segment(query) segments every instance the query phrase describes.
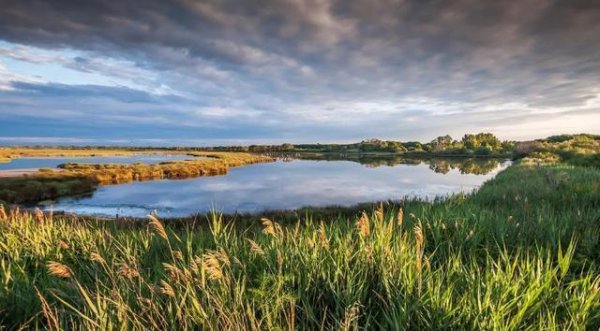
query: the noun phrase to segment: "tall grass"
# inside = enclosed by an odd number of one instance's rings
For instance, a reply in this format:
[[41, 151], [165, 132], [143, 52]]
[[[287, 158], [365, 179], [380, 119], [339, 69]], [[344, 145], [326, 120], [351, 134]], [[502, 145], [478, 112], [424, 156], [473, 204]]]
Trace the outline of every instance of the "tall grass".
[[0, 323], [12, 329], [21, 326], [33, 328], [102, 330], [109, 329], [205, 329], [209, 330], [308, 329], [346, 330], [369, 329], [597, 329], [600, 325], [600, 264], [599, 196], [600, 170], [557, 166], [537, 168], [514, 166], [501, 173], [474, 195], [453, 197], [431, 203], [412, 201], [375, 205], [351, 216], [331, 216], [326, 219], [308, 214], [291, 223], [267, 217], [248, 227], [229, 222], [213, 212], [199, 229], [184, 225], [175, 227], [152, 215], [145, 224], [106, 222], [15, 211], [0, 210]]

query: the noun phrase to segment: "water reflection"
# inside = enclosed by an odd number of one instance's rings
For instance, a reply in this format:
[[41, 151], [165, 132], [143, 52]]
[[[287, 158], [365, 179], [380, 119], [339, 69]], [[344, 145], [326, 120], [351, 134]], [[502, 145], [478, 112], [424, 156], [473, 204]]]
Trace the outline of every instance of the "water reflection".
[[141, 163], [152, 164], [167, 161], [190, 159], [192, 156], [180, 154], [139, 154], [137, 155], [124, 156], [94, 157], [30, 157], [16, 158], [6, 163], [0, 163], [0, 171], [5, 170], [30, 169], [49, 168], [56, 168], [58, 165], [66, 163], [84, 163], [107, 164], [124, 164]]
[[363, 202], [412, 197], [431, 198], [459, 192], [468, 192], [477, 187], [508, 164], [497, 161], [495, 168], [485, 162], [486, 167], [473, 163], [465, 162], [463, 166], [453, 160], [389, 160], [374, 162], [303, 160], [287, 158], [278, 162], [234, 168], [226, 176], [206, 177], [182, 180], [161, 180], [100, 187], [91, 197], [62, 200], [53, 208], [77, 213], [114, 215], [143, 216], [156, 209], [161, 216], [184, 216], [213, 209], [226, 212], [258, 212], [269, 209], [291, 209], [305, 206], [350, 205]]
[[297, 159], [310, 160], [343, 161], [351, 161], [359, 163], [370, 168], [374, 168], [384, 166], [392, 167], [398, 165], [417, 165], [424, 164], [428, 165], [430, 169], [437, 173], [445, 174], [456, 168], [462, 174], [470, 174], [485, 175], [495, 170], [505, 160], [489, 158], [421, 158], [394, 156], [345, 155], [343, 154], [280, 154], [274, 156], [279, 157], [282, 161], [287, 162]]

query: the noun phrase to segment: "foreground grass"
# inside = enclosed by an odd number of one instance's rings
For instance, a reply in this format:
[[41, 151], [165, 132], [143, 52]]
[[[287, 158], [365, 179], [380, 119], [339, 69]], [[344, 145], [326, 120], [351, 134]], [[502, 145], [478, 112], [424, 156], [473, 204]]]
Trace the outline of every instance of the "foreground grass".
[[60, 329], [203, 329], [222, 330], [261, 329], [506, 329], [598, 329], [600, 322], [600, 169], [556, 165], [538, 167], [512, 166], [471, 196], [458, 196], [430, 203], [411, 201], [374, 207], [363, 205], [364, 215], [356, 209], [307, 212], [294, 221], [287, 215], [253, 224], [231, 223], [214, 214], [199, 226], [191, 223], [174, 225], [153, 218], [143, 224], [123, 222], [97, 222], [16, 212], [0, 213], [0, 326]]

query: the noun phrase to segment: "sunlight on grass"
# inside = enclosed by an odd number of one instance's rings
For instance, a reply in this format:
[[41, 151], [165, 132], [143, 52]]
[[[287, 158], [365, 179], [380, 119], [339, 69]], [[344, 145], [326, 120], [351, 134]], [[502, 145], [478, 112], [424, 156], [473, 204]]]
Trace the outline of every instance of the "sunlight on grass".
[[231, 222], [214, 212], [205, 220], [170, 225], [151, 215], [149, 222], [99, 221], [2, 209], [0, 213], [0, 324], [15, 326], [102, 330], [117, 326], [134, 329], [236, 329], [406, 329], [448, 328], [453, 329], [593, 329], [600, 326], [600, 280], [599, 267], [600, 170], [565, 166], [526, 167], [516, 165], [499, 174], [474, 195], [462, 195], [433, 203], [411, 202], [382, 204], [349, 217], [315, 218], [308, 213], [294, 221], [265, 218], [252, 224]]

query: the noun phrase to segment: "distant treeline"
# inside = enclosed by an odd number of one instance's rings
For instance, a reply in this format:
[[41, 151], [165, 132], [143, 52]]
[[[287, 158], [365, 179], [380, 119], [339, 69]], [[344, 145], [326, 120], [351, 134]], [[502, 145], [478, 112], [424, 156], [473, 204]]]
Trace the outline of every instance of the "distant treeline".
[[229, 146], [211, 147], [206, 150], [225, 151], [264, 152], [305, 152], [336, 153], [416, 153], [431, 154], [464, 155], [509, 156], [514, 150], [516, 145], [516, 141], [501, 141], [497, 137], [490, 133], [480, 133], [478, 134], [466, 134], [459, 140], [454, 139], [449, 135], [441, 136], [427, 143], [412, 141], [405, 142], [397, 141], [374, 139], [369, 139], [358, 143], [346, 144], [293, 144], [271, 145]]
[[[450, 135], [440, 136], [428, 142], [409, 141], [405, 142], [388, 140], [370, 139], [361, 142], [348, 144], [293, 144], [236, 146], [192, 147], [188, 146], [172, 147], [132, 146], [62, 146], [61, 149], [86, 150], [107, 150], [140, 151], [217, 151], [263, 153], [328, 153], [351, 154], [387, 153], [450, 156], [482, 156], [523, 158], [532, 154], [545, 159], [556, 157], [564, 160], [571, 158], [575, 155], [589, 155], [598, 154], [600, 143], [600, 135], [587, 134], [557, 135], [546, 138], [529, 141], [521, 141], [501, 140], [491, 133], [479, 133], [477, 134], [466, 134], [460, 139], [453, 139]], [[45, 149], [49, 146], [28, 146], [28, 148]], [[2, 155], [0, 146], [0, 158]]]

